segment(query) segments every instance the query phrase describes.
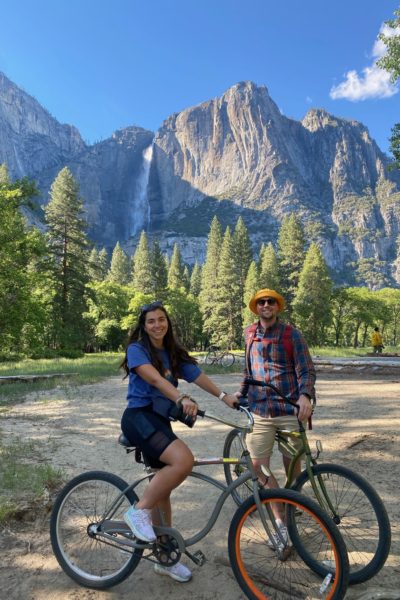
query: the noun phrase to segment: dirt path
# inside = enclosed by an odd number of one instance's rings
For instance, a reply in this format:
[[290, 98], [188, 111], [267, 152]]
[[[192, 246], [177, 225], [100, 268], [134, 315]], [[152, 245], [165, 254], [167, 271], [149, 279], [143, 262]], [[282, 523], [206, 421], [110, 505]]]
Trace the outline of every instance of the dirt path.
[[[391, 520], [393, 540], [391, 554], [383, 570], [371, 581], [349, 589], [347, 596], [350, 600], [400, 599], [400, 560], [399, 497], [400, 463], [399, 426], [400, 420], [399, 375], [374, 376], [345, 374], [330, 374], [323, 371], [318, 378], [318, 409], [310, 439], [323, 439], [325, 462], [335, 461], [352, 467], [368, 478], [377, 489], [385, 503]], [[99, 592], [79, 587], [62, 572], [52, 554], [49, 542], [48, 527], [49, 514], [45, 506], [35, 514], [27, 513], [22, 521], [0, 531], [0, 558], [1, 598], [9, 600], [97, 600], [104, 598], [123, 600], [145, 598], [164, 600], [168, 598], [207, 600], [241, 600], [243, 596], [227, 564], [227, 531], [235, 506], [228, 500], [213, 530], [195, 549], [202, 549], [208, 560], [202, 568], [193, 566], [194, 577], [190, 583], [184, 585], [153, 575], [150, 565], [144, 562], [125, 582], [107, 592]], [[117, 377], [97, 384], [75, 388], [61, 388], [35, 396], [23, 404], [14, 407], [0, 419], [0, 428], [4, 438], [41, 441], [47, 460], [54, 466], [63, 468], [69, 478], [85, 470], [98, 469], [112, 471], [129, 480], [142, 473], [141, 469], [116, 443], [119, 432], [119, 420], [125, 405], [126, 384]], [[199, 515], [207, 515], [215, 496], [209, 489], [195, 484], [185, 485], [174, 494], [176, 520], [186, 532], [199, 523]], [[179, 424], [176, 428], [198, 456], [220, 456], [227, 427], [200, 420], [192, 431]], [[226, 417], [228, 409], [193, 386], [191, 391], [202, 407]], [[226, 391], [236, 391], [239, 376], [214, 376], [215, 381]], [[222, 478], [220, 467], [207, 467], [209, 473]], [[274, 461], [276, 472], [280, 470], [279, 454]]]

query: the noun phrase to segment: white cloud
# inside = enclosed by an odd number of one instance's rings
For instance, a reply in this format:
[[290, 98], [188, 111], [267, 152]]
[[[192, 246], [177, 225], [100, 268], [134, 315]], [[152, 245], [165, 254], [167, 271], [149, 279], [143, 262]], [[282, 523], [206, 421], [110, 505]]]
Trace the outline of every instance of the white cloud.
[[307, 103], [311, 104], [313, 101], [311, 97], [309, 96], [307, 96], [306, 99], [306, 103]]
[[[345, 80], [336, 86], [333, 86], [330, 91], [330, 97], [333, 99], [346, 99], [354, 102], [374, 98], [387, 98], [392, 96], [399, 91], [398, 86], [390, 82], [390, 74], [377, 66], [376, 61], [384, 55], [386, 51], [386, 47], [382, 41], [377, 39], [374, 44], [372, 50], [373, 63], [363, 69], [360, 76], [356, 70], [350, 70], [345, 75]], [[380, 32], [389, 37], [400, 35], [399, 28], [393, 29], [384, 24], [380, 27]]]

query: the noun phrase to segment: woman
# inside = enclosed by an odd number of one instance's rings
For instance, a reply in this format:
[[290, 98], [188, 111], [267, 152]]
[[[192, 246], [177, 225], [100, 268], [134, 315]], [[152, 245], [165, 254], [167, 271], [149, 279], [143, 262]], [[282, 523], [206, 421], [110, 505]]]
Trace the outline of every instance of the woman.
[[[137, 325], [130, 337], [122, 366], [129, 376], [128, 395], [128, 405], [122, 417], [121, 426], [123, 432], [132, 445], [140, 447], [152, 466], [159, 469], [149, 483], [141, 499], [125, 513], [124, 518], [136, 537], [147, 542], [154, 542], [156, 537], [152, 524], [159, 524], [159, 511], [163, 512], [164, 522], [171, 526], [171, 515], [170, 494], [186, 477], [192, 470], [194, 460], [190, 449], [173, 433], [168, 415], [168, 410], [174, 403], [182, 405], [184, 414], [191, 418], [196, 418], [197, 405], [188, 395], [179, 393], [177, 389], [178, 377], [194, 383], [207, 392], [223, 401], [232, 408], [237, 404], [237, 398], [222, 391], [198, 368], [197, 363], [175, 339], [170, 317], [160, 301], [142, 307]], [[178, 563], [169, 568], [157, 563], [154, 568], [157, 573], [166, 574], [180, 582], [189, 581], [192, 573], [184, 564]]]

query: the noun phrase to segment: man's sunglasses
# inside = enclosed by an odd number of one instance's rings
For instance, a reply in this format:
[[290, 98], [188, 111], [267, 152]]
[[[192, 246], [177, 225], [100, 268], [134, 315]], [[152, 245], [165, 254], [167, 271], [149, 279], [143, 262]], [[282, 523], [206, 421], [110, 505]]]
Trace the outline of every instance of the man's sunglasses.
[[160, 301], [155, 301], [155, 302], [147, 304], [144, 305], [140, 307], [140, 313], [148, 312], [154, 310], [158, 308], [162, 308], [163, 307], [163, 303]]
[[277, 300], [274, 298], [264, 298], [266, 299], [261, 299], [257, 300], [257, 305], [259, 306], [263, 306], [266, 304], [270, 306], [273, 306], [277, 304]]

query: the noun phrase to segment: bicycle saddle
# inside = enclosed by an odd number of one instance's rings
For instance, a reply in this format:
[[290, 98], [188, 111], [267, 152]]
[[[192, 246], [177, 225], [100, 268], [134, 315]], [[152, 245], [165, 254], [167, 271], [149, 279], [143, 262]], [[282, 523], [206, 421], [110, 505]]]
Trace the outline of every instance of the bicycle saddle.
[[118, 443], [123, 446], [127, 448], [129, 448], [133, 447], [131, 443], [130, 443], [128, 439], [124, 434], [125, 433], [121, 433], [118, 439]]

